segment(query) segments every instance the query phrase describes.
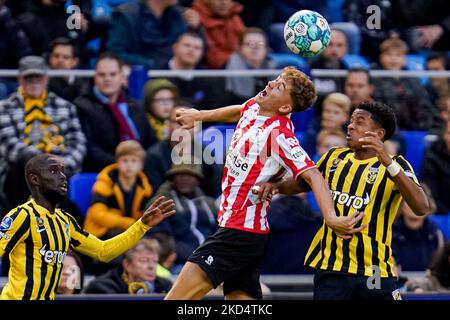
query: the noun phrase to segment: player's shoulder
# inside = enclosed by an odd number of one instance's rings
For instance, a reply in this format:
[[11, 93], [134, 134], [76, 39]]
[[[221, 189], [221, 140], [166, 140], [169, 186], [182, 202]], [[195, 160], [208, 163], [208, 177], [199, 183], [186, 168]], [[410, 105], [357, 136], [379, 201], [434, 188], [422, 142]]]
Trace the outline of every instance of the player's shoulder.
[[70, 214], [66, 211], [60, 208], [57, 208], [56, 211], [58, 215], [66, 220], [66, 222], [72, 222], [77, 220]]
[[346, 147], [333, 147], [324, 154], [323, 157], [327, 157], [331, 159], [334, 159], [340, 157], [338, 156], [346, 155], [353, 152], [350, 148]]

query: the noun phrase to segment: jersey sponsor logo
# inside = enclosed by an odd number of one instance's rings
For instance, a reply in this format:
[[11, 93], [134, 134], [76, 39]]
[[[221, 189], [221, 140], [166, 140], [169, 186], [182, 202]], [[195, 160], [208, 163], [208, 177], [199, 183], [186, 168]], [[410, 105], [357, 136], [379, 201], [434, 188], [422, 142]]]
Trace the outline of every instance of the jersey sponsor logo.
[[366, 182], [370, 184], [373, 184], [376, 180], [379, 170], [380, 169], [376, 168], [370, 167], [366, 177]]
[[332, 199], [338, 203], [359, 210], [370, 202], [370, 197], [368, 193], [367, 192], [364, 198], [353, 195], [350, 195], [344, 192], [333, 190], [331, 190]]
[[228, 154], [227, 159], [227, 163], [229, 170], [229, 172], [232, 176], [239, 177], [241, 173], [246, 172], [247, 172], [249, 168], [249, 164], [248, 163], [245, 159], [240, 156], [239, 152], [234, 152], [232, 151]]
[[39, 250], [40, 254], [44, 257], [44, 261], [49, 264], [53, 264], [55, 263], [62, 264], [66, 255], [66, 252], [55, 250], [47, 250], [46, 248], [47, 244], [43, 244], [45, 245]]
[[4, 232], [5, 231], [9, 230], [11, 227], [13, 220], [11, 217], [7, 216], [5, 216], [2, 221], [0, 225], [0, 231]]

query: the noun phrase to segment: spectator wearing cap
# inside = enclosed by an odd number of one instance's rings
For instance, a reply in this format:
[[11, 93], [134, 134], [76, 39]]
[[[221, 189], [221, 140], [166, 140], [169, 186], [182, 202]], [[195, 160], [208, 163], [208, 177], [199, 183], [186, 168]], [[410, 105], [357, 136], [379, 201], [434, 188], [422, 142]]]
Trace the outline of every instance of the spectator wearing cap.
[[173, 108], [174, 108], [178, 97], [178, 88], [173, 83], [166, 79], [153, 79], [155, 80], [150, 80], [145, 84], [144, 91], [144, 105], [147, 115], [148, 122], [153, 130], [158, 140], [161, 141], [168, 138], [168, 130], [167, 121]]
[[88, 149], [86, 158], [83, 165], [83, 170], [90, 172], [99, 172], [107, 166], [115, 162], [115, 150], [120, 141], [135, 140], [140, 142], [145, 150], [157, 141], [146, 119], [145, 112], [139, 104], [128, 96], [123, 87], [124, 79], [121, 60], [114, 53], [104, 52], [97, 60], [93, 86], [89, 87], [83, 94], [74, 101], [78, 109], [82, 126], [88, 140]]
[[197, 13], [193, 10], [189, 8], [184, 10], [180, 7], [176, 5], [177, 0], [138, 0], [136, 1], [130, 1], [119, 6], [113, 11], [110, 30], [107, 45], [107, 49], [117, 53], [125, 63], [132, 65], [142, 65], [148, 69], [161, 69], [166, 66], [171, 56], [171, 48], [173, 44], [182, 33], [188, 30], [199, 30], [200, 26], [200, 21]]
[[28, 56], [21, 59], [19, 63], [19, 75], [18, 80], [20, 85], [17, 91], [6, 100], [0, 102], [0, 141], [2, 141], [0, 148], [0, 182], [10, 207], [14, 207], [26, 201], [29, 195], [24, 176], [24, 165], [33, 156], [43, 153], [49, 153], [60, 156], [64, 162], [66, 174], [69, 177], [79, 171], [86, 151], [86, 139], [81, 128], [76, 107], [69, 102], [59, 97], [52, 92], [47, 90], [48, 79], [47, 72], [48, 67], [44, 59], [36, 56]]
[[170, 170], [166, 174], [168, 180], [158, 189], [156, 197], [163, 196], [173, 199], [176, 206], [177, 214], [167, 219], [166, 222], [161, 224], [150, 233], [163, 230], [168, 232], [175, 238], [177, 259], [174, 266], [171, 271], [177, 274], [177, 267], [185, 263], [190, 254], [210, 235], [217, 229], [216, 218], [218, 210], [212, 197], [208, 197], [199, 186], [202, 179], [204, 178], [199, 165], [193, 164], [174, 164]]

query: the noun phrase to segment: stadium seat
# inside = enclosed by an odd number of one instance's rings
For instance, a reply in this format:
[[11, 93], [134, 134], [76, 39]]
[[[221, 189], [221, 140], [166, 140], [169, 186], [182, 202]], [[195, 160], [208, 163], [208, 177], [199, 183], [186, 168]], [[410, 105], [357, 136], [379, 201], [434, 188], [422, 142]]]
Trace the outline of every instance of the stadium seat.
[[[415, 54], [408, 54], [405, 59], [406, 67], [407, 70], [418, 71], [426, 70], [426, 60], [424, 56], [423, 55]], [[428, 77], [419, 77], [420, 82], [421, 81], [422, 85], [426, 85], [428, 81]]]
[[342, 12], [342, 8], [345, 0], [329, 0], [327, 1], [328, 9], [328, 19], [329, 23], [340, 22], [344, 21]]
[[353, 54], [349, 54], [345, 56], [344, 55], [343, 61], [344, 63], [349, 69], [354, 68], [360, 68], [369, 69], [370, 67], [369, 62], [362, 56]]
[[[269, 56], [278, 63], [278, 68], [283, 68], [287, 66], [293, 66], [303, 71], [309, 75], [309, 67], [306, 60], [298, 55], [289, 53], [273, 53]], [[307, 69], [308, 73], [305, 71]]]
[[440, 214], [430, 215], [428, 218], [437, 225], [442, 232], [446, 240], [450, 240], [450, 213], [448, 214]]
[[406, 144], [406, 148], [405, 157], [409, 162], [412, 166], [418, 178], [420, 178], [420, 172], [427, 144], [427, 131], [401, 131], [401, 134]]
[[82, 215], [85, 216], [91, 200], [91, 194], [93, 185], [96, 181], [97, 173], [79, 173], [69, 178], [69, 199], [77, 205]]

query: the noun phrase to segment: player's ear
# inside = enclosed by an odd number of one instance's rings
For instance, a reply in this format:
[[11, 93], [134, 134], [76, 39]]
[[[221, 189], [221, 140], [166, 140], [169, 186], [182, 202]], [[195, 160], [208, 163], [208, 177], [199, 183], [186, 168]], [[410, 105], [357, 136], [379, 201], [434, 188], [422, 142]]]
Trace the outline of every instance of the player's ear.
[[292, 112], [292, 106], [289, 104], [288, 104], [281, 106], [279, 109], [279, 113], [284, 115], [288, 114]]
[[30, 186], [34, 186], [39, 185], [39, 179], [37, 175], [38, 174], [33, 173], [29, 173], [28, 175], [28, 179]]
[[386, 130], [383, 128], [381, 128], [377, 130], [377, 134], [379, 138], [383, 141], [385, 140]]

